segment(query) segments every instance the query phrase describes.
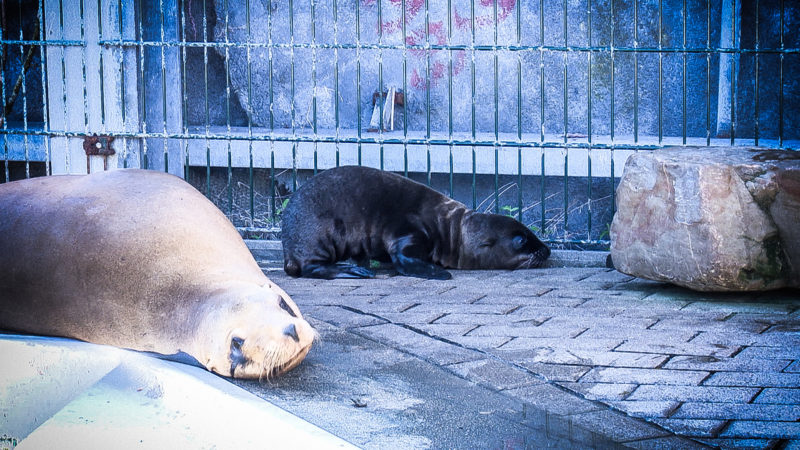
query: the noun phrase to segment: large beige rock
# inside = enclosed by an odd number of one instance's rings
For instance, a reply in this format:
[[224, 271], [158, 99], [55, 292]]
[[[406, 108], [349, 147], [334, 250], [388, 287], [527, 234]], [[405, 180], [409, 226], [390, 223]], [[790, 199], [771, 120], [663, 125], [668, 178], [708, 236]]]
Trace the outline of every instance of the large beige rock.
[[740, 148], [674, 148], [636, 153], [628, 159], [617, 192], [617, 209], [610, 231], [612, 260], [617, 270], [634, 276], [671, 283], [702, 291], [737, 291], [774, 289], [789, 286], [800, 287], [800, 152]]

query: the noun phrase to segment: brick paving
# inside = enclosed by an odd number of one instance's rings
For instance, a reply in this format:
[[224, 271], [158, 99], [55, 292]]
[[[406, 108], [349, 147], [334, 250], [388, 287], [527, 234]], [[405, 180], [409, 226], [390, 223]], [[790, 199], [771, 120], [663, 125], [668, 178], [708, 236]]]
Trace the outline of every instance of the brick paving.
[[573, 422], [635, 448], [686, 447], [685, 436], [703, 444], [724, 447], [800, 448], [800, 290], [740, 294], [715, 294], [695, 292], [661, 283], [632, 278], [610, 269], [566, 267], [518, 271], [453, 271], [453, 280], [439, 281], [387, 276], [370, 280], [316, 280], [288, 278], [281, 270], [267, 269], [267, 275], [291, 295], [305, 315], [408, 353], [472, 381], [556, 414], [568, 416]]

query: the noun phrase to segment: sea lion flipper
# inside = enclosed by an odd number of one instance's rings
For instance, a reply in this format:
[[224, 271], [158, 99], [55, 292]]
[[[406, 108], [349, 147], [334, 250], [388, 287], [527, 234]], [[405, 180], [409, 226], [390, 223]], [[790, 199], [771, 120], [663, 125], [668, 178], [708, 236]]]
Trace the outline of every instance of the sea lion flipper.
[[326, 279], [343, 278], [374, 278], [375, 274], [373, 271], [353, 264], [308, 264], [302, 267], [302, 272], [301, 276], [305, 277]]

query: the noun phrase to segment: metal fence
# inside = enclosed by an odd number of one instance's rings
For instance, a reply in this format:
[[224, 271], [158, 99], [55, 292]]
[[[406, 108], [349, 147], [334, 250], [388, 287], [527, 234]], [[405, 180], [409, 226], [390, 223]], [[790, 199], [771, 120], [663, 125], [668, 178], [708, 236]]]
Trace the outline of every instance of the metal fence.
[[473, 208], [515, 216], [551, 243], [584, 248], [607, 245], [616, 183], [629, 153], [671, 146], [757, 145], [786, 149], [800, 148], [800, 33], [800, 5], [782, 0], [614, 0], [610, 1], [430, 0], [2, 0], [1, 73], [3, 181], [39, 175], [90, 172], [112, 167], [143, 167], [182, 175], [217, 203], [245, 234], [279, 233], [281, 209], [292, 190], [317, 171], [343, 164], [360, 164], [396, 171], [441, 190]]

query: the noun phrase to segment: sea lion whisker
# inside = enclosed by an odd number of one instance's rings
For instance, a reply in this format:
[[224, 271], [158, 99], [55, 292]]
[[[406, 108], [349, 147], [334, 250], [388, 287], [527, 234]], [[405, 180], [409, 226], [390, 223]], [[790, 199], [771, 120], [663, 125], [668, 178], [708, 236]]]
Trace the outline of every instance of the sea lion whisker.
[[264, 356], [260, 363], [259, 377], [259, 381], [267, 380], [268, 381], [275, 376], [280, 375], [301, 353], [301, 351], [293, 351], [290, 347], [278, 345], [277, 343], [272, 343], [263, 350]]
[[310, 326], [310, 330], [312, 334], [312, 344], [320, 344], [323, 342], [319, 333], [315, 328], [311, 327]]
[[278, 349], [273, 346], [268, 347], [270, 348], [264, 350], [264, 356], [261, 362], [260, 373], [259, 380], [261, 381], [265, 377], [268, 381], [274, 375], [274, 371], [277, 365], [277, 359]]

